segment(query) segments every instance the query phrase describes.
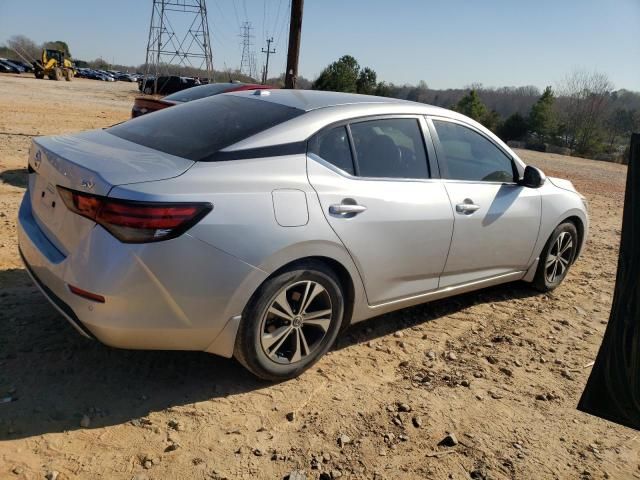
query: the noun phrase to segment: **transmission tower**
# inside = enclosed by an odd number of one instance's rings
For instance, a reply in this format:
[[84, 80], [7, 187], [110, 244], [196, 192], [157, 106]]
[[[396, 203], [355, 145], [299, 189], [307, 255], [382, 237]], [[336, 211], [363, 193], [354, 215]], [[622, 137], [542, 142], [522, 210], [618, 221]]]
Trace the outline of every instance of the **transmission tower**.
[[[210, 45], [206, 0], [153, 0], [152, 13], [148, 41], [145, 66], [145, 78], [171, 74], [186, 74], [204, 76], [211, 82], [214, 78], [211, 44]], [[204, 75], [188, 69], [195, 69], [205, 71]], [[188, 28], [173, 29], [174, 23], [180, 27], [187, 26]], [[157, 81], [153, 90], [157, 91]]]
[[251, 32], [253, 28], [251, 22], [246, 21], [242, 24], [240, 36], [241, 38], [242, 53], [240, 65], [240, 73], [248, 76], [254, 79], [255, 73], [255, 53], [253, 50], [253, 40], [254, 36]]

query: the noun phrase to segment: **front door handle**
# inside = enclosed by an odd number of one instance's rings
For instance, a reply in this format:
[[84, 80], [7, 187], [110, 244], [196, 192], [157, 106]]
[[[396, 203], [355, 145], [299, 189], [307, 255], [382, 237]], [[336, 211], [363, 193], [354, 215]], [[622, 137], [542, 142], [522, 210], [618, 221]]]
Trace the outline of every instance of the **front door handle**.
[[472, 200], [467, 198], [461, 203], [456, 205], [456, 211], [459, 213], [466, 214], [464, 215], [469, 215], [480, 209], [479, 205], [474, 204]]
[[356, 204], [340, 203], [342, 204], [336, 204], [330, 205], [329, 209], [329, 213], [336, 215], [348, 215], [352, 216], [363, 212], [367, 210], [367, 207], [362, 205]]

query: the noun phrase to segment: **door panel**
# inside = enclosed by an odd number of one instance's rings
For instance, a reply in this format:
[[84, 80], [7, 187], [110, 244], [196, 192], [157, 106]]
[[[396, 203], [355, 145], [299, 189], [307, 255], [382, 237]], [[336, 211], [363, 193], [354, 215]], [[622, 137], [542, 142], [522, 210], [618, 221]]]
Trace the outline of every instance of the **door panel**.
[[[404, 180], [354, 178], [339, 174], [314, 155], [310, 155], [307, 160], [309, 180], [316, 191], [328, 222], [351, 254], [362, 277], [369, 303], [376, 304], [437, 289], [440, 275], [444, 269], [453, 229], [453, 212], [443, 183], [438, 180], [408, 181]], [[366, 208], [353, 208], [348, 206], [357, 206]]]
[[[528, 268], [539, 231], [541, 212], [541, 199], [537, 190], [519, 186], [514, 184], [444, 181], [454, 212], [454, 230], [449, 254], [439, 287], [445, 287], [521, 270]], [[470, 210], [465, 206], [473, 206]]]

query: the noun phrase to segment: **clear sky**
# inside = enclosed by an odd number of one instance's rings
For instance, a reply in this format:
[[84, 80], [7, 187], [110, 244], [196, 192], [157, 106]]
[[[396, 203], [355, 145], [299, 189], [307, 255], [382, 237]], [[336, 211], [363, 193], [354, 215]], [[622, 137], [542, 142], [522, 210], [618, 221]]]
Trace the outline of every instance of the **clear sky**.
[[[577, 67], [607, 73], [615, 87], [640, 91], [640, 0], [306, 0], [303, 21], [300, 73], [311, 80], [328, 64], [344, 54], [352, 54], [363, 65], [375, 69], [379, 79], [399, 83], [425, 81], [432, 88], [456, 88], [479, 82], [487, 86], [553, 85]], [[38, 42], [49, 40], [66, 40], [74, 57], [87, 60], [100, 56], [119, 64], [139, 64], [144, 62], [152, 0], [0, 0], [0, 44], [13, 34], [23, 34]], [[215, 69], [236, 68], [240, 62], [240, 23], [246, 19], [254, 24], [257, 64], [261, 67], [264, 56], [258, 53], [267, 35], [275, 37], [277, 53], [273, 57], [270, 75], [284, 71], [288, 30], [289, 0], [207, 0]]]

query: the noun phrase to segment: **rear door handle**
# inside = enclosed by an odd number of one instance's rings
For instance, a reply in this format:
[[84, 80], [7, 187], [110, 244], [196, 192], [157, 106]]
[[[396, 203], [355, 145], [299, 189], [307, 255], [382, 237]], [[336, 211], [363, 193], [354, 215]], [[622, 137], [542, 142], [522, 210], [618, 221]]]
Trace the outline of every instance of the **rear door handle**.
[[466, 199], [461, 203], [456, 205], [456, 211], [459, 213], [466, 214], [464, 215], [469, 215], [480, 209], [480, 206], [473, 203], [474, 202], [470, 199]]
[[330, 214], [341, 215], [345, 215], [350, 214], [355, 215], [363, 212], [367, 210], [366, 206], [355, 204], [348, 204], [343, 203], [337, 204], [330, 205], [329, 210]]

